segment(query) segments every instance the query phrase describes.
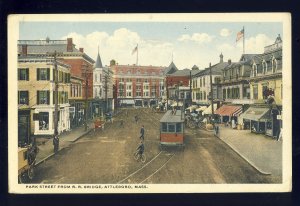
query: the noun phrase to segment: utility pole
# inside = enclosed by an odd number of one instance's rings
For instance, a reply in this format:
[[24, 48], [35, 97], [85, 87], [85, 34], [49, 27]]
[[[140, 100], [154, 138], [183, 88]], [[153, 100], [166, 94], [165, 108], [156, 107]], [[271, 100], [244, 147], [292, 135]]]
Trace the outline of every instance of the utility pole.
[[212, 73], [211, 62], [209, 66], [210, 66], [210, 88], [211, 92], [210, 90], [211, 96], [210, 94], [211, 98], [211, 103], [212, 115], [214, 115], [214, 111], [213, 98], [213, 89], [212, 85], [213, 87], [212, 80]]
[[87, 131], [87, 118], [88, 102], [88, 80], [87, 71], [88, 65], [84, 63], [82, 66], [83, 66], [85, 74], [85, 131]]
[[192, 71], [190, 71], [190, 99], [189, 97], [190, 101], [190, 105], [192, 105]]
[[106, 108], [106, 112], [108, 112], [108, 82], [110, 78], [109, 73], [109, 69], [107, 72], [103, 70], [104, 75], [105, 73], [104, 78], [105, 87], [104, 85], [105, 92], [105, 96]]
[[55, 106], [54, 117], [54, 135], [58, 134], [58, 102], [58, 86], [59, 88], [58, 81], [58, 77], [57, 60], [57, 56], [59, 53], [55, 51], [53, 52], [48, 52], [47, 54], [51, 56], [53, 56], [54, 71], [53, 75], [55, 87], [54, 88], [54, 102]]

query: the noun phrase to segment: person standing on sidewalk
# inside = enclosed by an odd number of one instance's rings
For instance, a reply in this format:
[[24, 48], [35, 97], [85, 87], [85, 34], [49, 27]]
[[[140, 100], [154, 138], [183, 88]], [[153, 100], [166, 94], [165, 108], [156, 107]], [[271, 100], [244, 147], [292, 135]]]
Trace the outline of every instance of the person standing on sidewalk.
[[59, 137], [57, 133], [56, 133], [53, 139], [54, 151], [54, 153], [57, 153], [59, 149]]
[[140, 139], [143, 140], [144, 140], [144, 136], [145, 130], [144, 129], [144, 125], [142, 125], [140, 132]]

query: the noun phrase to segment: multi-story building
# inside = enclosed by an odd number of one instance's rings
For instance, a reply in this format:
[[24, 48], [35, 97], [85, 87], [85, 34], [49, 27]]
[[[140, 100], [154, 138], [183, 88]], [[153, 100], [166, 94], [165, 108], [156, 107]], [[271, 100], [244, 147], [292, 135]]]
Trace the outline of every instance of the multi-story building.
[[[222, 74], [222, 70], [229, 64], [227, 62], [223, 62], [223, 56], [224, 55], [220, 54], [220, 62], [214, 65], [210, 65], [209, 68], [206, 68], [193, 75], [192, 80], [192, 98], [193, 102], [199, 105], [210, 105], [211, 103], [210, 97], [211, 89], [211, 85], [213, 86], [213, 99], [216, 101], [220, 99], [220, 91], [219, 87], [218, 87], [221, 81]], [[211, 84], [210, 79], [210, 75], [212, 79], [212, 84]]]
[[165, 83], [166, 81], [166, 89], [167, 99], [169, 99], [182, 102], [184, 98], [186, 103], [185, 107], [187, 107], [187, 105], [191, 104], [191, 89], [190, 85], [191, 79], [192, 76], [199, 72], [199, 70], [195, 69], [188, 69], [178, 70], [174, 63], [172, 62], [168, 68], [168, 72], [166, 72]]
[[[32, 57], [20, 55], [18, 57], [18, 124], [19, 140], [22, 141], [29, 138], [34, 135], [39, 136], [46, 136], [54, 134], [54, 122], [55, 100], [55, 84], [54, 79], [55, 69], [53, 59], [41, 57]], [[59, 133], [70, 129], [69, 112], [69, 101], [68, 101], [70, 86], [69, 87], [70, 79], [70, 66], [61, 62], [57, 62], [58, 82], [58, 104], [59, 108], [58, 115], [58, 131]]]
[[98, 50], [98, 53], [95, 65], [93, 74], [94, 78], [93, 93], [95, 101], [94, 104], [94, 116], [103, 116], [104, 112], [110, 111], [114, 109], [113, 96], [113, 77], [112, 72], [109, 67], [103, 67], [99, 52]]
[[[71, 76], [84, 79], [81, 90], [82, 94], [81, 99], [77, 98], [72, 101], [71, 106], [71, 110], [77, 113], [82, 110], [85, 106], [86, 98], [88, 103], [87, 110], [87, 118], [93, 118], [93, 68], [94, 60], [87, 55], [82, 48], [77, 49], [73, 43], [72, 38], [67, 38], [67, 40], [51, 40], [47, 37], [46, 40], [18, 40], [18, 54], [20, 55], [33, 57], [36, 56], [48, 58], [52, 56], [55, 51], [57, 52], [57, 59], [60, 61], [70, 65], [70, 70]], [[78, 124], [79, 119], [75, 120]], [[87, 95], [85, 94], [87, 90]]]
[[82, 101], [83, 97], [82, 93], [83, 91], [83, 87], [84, 79], [80, 77], [72, 76], [71, 75], [70, 83], [69, 102], [71, 106], [70, 107], [70, 119], [71, 129], [81, 125], [84, 123], [84, 106]]
[[264, 133], [271, 136], [279, 136], [282, 126], [282, 122], [281, 118], [282, 108], [283, 88], [282, 83], [282, 40], [279, 34], [274, 43], [274, 44], [266, 46], [264, 49], [264, 53], [260, 55], [256, 55], [251, 62], [250, 83], [250, 97], [253, 101], [254, 104], [241, 116], [245, 124], [248, 124], [249, 128], [257, 132]]
[[112, 59], [110, 67], [113, 73], [113, 77], [115, 86], [116, 95], [117, 99], [115, 100], [119, 105], [126, 104], [133, 105], [137, 102], [141, 102], [141, 106], [149, 106], [151, 102], [156, 101], [162, 98], [163, 93], [164, 89], [164, 67], [152, 66], [125, 65], [120, 65], [116, 64]]

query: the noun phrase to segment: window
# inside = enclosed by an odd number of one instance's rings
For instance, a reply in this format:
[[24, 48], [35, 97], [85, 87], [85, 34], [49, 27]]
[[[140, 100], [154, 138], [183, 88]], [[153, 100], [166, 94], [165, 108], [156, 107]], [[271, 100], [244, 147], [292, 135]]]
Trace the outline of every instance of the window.
[[257, 85], [253, 85], [253, 99], [258, 99], [258, 86]]
[[128, 79], [127, 77], [126, 82], [132, 82], [132, 81], [129, 77]]
[[199, 100], [200, 98], [200, 93], [196, 93], [196, 99]]
[[50, 92], [48, 91], [37, 91], [37, 104], [49, 104], [49, 102]]
[[25, 69], [18, 69], [18, 80], [24, 80], [29, 81], [29, 69], [27, 68], [23, 68]]
[[162, 132], [167, 132], [167, 123], [162, 123]]
[[181, 132], [182, 131], [182, 127], [181, 123], [176, 123], [176, 132]]
[[[48, 68], [38, 68], [37, 71], [37, 78], [38, 82], [40, 80], [50, 80], [50, 69]], [[62, 82], [62, 75], [61, 73], [63, 72], [59, 71], [59, 81]]]
[[227, 98], [230, 99], [231, 99], [231, 93], [230, 88], [227, 88]]
[[136, 92], [136, 96], [141, 96], [141, 92]]
[[257, 64], [256, 66], [254, 63], [253, 68], [252, 76], [255, 77], [257, 76]]
[[272, 63], [272, 72], [275, 73], [277, 69], [277, 62], [275, 58], [273, 58]]
[[206, 92], [204, 90], [203, 99], [206, 100]]
[[137, 78], [139, 79], [136, 79], [136, 82], [139, 83], [141, 82], [141, 79]]
[[24, 104], [28, 105], [29, 103], [29, 96], [28, 91], [18, 91], [19, 104]]
[[223, 89], [223, 99], [226, 99], [226, 89]]
[[147, 83], [148, 81], [148, 79], [144, 79], [144, 82]]
[[49, 128], [49, 113], [47, 112], [40, 112], [39, 115], [39, 130], [48, 130]]
[[267, 64], [264, 60], [262, 63], [263, 70], [263, 74], [265, 74], [267, 71]]
[[99, 81], [97, 79], [97, 74], [95, 74], [95, 82]]
[[168, 124], [168, 132], [175, 132], [175, 124]]
[[205, 76], [203, 79], [203, 85], [205, 88]]
[[269, 91], [268, 84], [262, 84], [262, 93], [263, 99], [267, 99], [269, 95]]
[[202, 87], [202, 78], [200, 78], [200, 87]]

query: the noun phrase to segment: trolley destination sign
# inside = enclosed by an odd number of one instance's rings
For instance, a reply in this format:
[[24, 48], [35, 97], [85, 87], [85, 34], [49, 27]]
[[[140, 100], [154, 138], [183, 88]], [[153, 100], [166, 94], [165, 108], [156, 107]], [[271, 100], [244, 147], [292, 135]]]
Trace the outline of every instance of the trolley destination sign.
[[291, 31], [290, 15], [285, 13], [269, 14], [219, 14], [107, 14], [81, 15], [80, 21], [76, 15], [12, 15], [9, 19], [9, 93], [9, 188], [12, 193], [148, 193], [209, 192], [287, 192], [291, 190], [291, 110], [289, 103], [291, 96]]

